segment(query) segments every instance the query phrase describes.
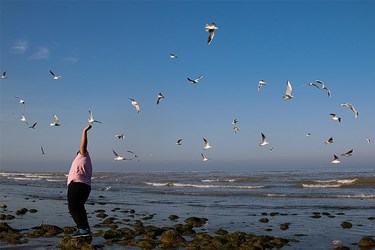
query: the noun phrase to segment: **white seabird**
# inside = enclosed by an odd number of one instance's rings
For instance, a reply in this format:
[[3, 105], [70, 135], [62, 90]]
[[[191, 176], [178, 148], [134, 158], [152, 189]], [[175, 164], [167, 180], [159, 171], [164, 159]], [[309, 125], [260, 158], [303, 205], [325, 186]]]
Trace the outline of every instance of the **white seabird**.
[[334, 154], [334, 159], [330, 162], [333, 164], [337, 164], [341, 162], [342, 161], [340, 161], [338, 156]]
[[213, 146], [210, 145], [208, 140], [204, 138], [203, 137], [204, 145], [204, 149], [209, 149]]
[[236, 133], [239, 132], [240, 129], [238, 127], [234, 126], [233, 129], [234, 134], [238, 134]]
[[263, 85], [264, 86], [268, 84], [263, 80], [259, 80], [258, 85], [258, 91], [260, 91]]
[[157, 106], [160, 102], [160, 100], [165, 98], [166, 97], [161, 94], [163, 93], [159, 93], [157, 99]]
[[59, 122], [58, 124], [59, 119], [58, 119], [57, 115], [53, 114], [53, 122], [49, 125], [52, 126], [60, 126]]
[[320, 90], [321, 90], [319, 86], [317, 84], [313, 83], [309, 83], [304, 86], [312, 87], [315, 87]]
[[122, 133], [120, 134], [115, 135], [116, 138], [120, 139], [124, 139], [125, 136], [126, 135]]
[[43, 147], [41, 145], [41, 151], [42, 155], [45, 155], [45, 152]]
[[238, 122], [239, 121], [235, 118], [234, 120], [233, 118], [232, 125], [236, 125]]
[[127, 160], [125, 157], [121, 156], [116, 152], [112, 149], [112, 150], [114, 154], [115, 155], [114, 160], [118, 161], [123, 160]]
[[88, 122], [91, 124], [95, 123], [93, 122], [101, 123], [103, 123], [94, 119], [93, 114], [90, 110], [88, 110], [89, 114], [89, 117]]
[[353, 149], [352, 149], [347, 152], [340, 155], [347, 157], [348, 157], [352, 156], [353, 150]]
[[22, 114], [21, 120], [22, 122], [26, 122], [27, 125], [27, 121], [26, 118], [24, 114]]
[[326, 144], [330, 144], [334, 143], [334, 141], [333, 137], [330, 137], [327, 141], [323, 142]]
[[135, 108], [138, 114], [140, 111], [140, 107], [136, 100], [132, 98], [128, 98], [131, 100], [131, 103]]
[[266, 145], [270, 143], [268, 141], [267, 143], [266, 136], [262, 133], [261, 133], [262, 139], [261, 144], [260, 142], [259, 146], [265, 146]]
[[176, 145], [182, 145], [182, 140], [184, 139], [179, 139], [176, 141]]
[[187, 79], [190, 83], [191, 84], [197, 84], [199, 81], [200, 80], [203, 78], [203, 75], [200, 75], [199, 77], [195, 79], [190, 79], [188, 76]]
[[339, 117], [335, 114], [333, 113], [329, 114], [331, 115], [331, 118], [332, 120], [341, 122], [341, 117]]
[[7, 79], [6, 71], [5, 70], [2, 74], [1, 79]]
[[371, 139], [368, 137], [364, 138], [366, 139], [367, 143], [371, 143]]
[[328, 95], [328, 97], [331, 97], [331, 93], [329, 89], [325, 86], [325, 83], [321, 80], [316, 80], [316, 82], [322, 85], [322, 89], [326, 91]]
[[62, 76], [58, 75], [56, 75], [50, 70], [51, 75], [53, 76], [52, 79], [55, 80], [59, 80], [63, 77]]
[[212, 41], [214, 37], [215, 30], [216, 30], [219, 28], [215, 25], [217, 24], [213, 22], [210, 24], [206, 24], [205, 27], [206, 32], [209, 32], [208, 40], [208, 44], [210, 44]]
[[171, 53], [170, 52], [170, 57], [171, 59], [175, 59], [179, 57], [175, 54]]
[[21, 98], [17, 96], [16, 97], [14, 97], [18, 99], [20, 104], [25, 105], [25, 101]]
[[349, 108], [355, 115], [355, 118], [357, 118], [359, 114], [359, 112], [355, 109], [353, 105], [349, 103], [342, 103], [341, 106], [345, 106]]
[[292, 87], [290, 82], [288, 79], [287, 83], [286, 92], [284, 96], [282, 98], [285, 100], [289, 100], [293, 98], [292, 94], [291, 96], [292, 91]]
[[208, 161], [208, 157], [207, 159], [206, 157], [202, 152], [201, 155], [202, 161]]

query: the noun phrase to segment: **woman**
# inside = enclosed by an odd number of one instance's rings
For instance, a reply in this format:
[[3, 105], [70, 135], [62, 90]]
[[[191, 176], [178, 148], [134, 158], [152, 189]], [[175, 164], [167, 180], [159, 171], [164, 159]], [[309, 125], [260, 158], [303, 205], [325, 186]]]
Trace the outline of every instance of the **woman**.
[[68, 205], [69, 211], [73, 219], [77, 226], [77, 231], [72, 237], [81, 237], [90, 236], [90, 228], [88, 223], [87, 214], [84, 206], [89, 196], [91, 189], [92, 166], [90, 156], [87, 150], [87, 133], [92, 127], [90, 122], [83, 130], [80, 149], [72, 163], [69, 173], [67, 182], [68, 188], [67, 196], [68, 200]]

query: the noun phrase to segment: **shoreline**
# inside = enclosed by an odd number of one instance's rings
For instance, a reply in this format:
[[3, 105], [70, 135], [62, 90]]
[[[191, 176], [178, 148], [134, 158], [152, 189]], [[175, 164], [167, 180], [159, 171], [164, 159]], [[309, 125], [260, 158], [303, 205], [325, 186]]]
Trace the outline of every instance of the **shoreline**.
[[[85, 247], [87, 249], [120, 249], [126, 245], [126, 249], [157, 249], [164, 248], [187, 249], [254, 249], [274, 248], [291, 249], [300, 249], [308, 246], [304, 239], [308, 236], [308, 232], [300, 232], [287, 237], [276, 232], [281, 230], [286, 232], [294, 226], [293, 219], [298, 214], [288, 214], [276, 212], [260, 212], [256, 214], [249, 214], [257, 223], [265, 225], [265, 229], [261, 231], [248, 229], [231, 231], [231, 229], [218, 226], [214, 229], [210, 225], [216, 222], [198, 215], [187, 217], [179, 217], [178, 212], [162, 219], [163, 223], [157, 220], [158, 214], [143, 212], [139, 212], [134, 209], [126, 209], [112, 205], [109, 209], [106, 202], [88, 202], [86, 206], [92, 231], [92, 239], [71, 239], [69, 234], [73, 233], [73, 221], [67, 211], [66, 202], [62, 197], [57, 200], [22, 198], [3, 196], [9, 200], [8, 204], [1, 202], [0, 207], [1, 220], [0, 235], [1, 249], [68, 249]], [[332, 241], [332, 249], [363, 249], [359, 244], [371, 244], [367, 249], [375, 249], [374, 235], [362, 235], [358, 241], [345, 244], [340, 240]], [[324, 220], [344, 215], [343, 211], [333, 214], [325, 212], [316, 212], [310, 215], [310, 220]], [[355, 222], [344, 221], [340, 224], [344, 233], [350, 231]], [[56, 220], [52, 221], [49, 219], [43, 220], [45, 209], [50, 210], [51, 216]], [[60, 209], [55, 210], [56, 214], [52, 214], [51, 207], [63, 209], [66, 213], [61, 213]], [[15, 209], [17, 203], [28, 204], [28, 206]], [[373, 223], [375, 217], [368, 217], [368, 222]], [[370, 236], [365, 243], [361, 242], [366, 236]], [[281, 223], [276, 218], [281, 218], [286, 223]], [[14, 199], [15, 203], [10, 203], [9, 201]]]

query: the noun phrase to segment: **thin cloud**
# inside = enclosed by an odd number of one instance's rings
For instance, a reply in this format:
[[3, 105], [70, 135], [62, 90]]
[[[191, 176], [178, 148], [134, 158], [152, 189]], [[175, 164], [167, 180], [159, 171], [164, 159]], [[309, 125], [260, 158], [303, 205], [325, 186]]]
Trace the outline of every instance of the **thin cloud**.
[[12, 48], [12, 49], [15, 53], [24, 54], [29, 47], [29, 42], [26, 40], [18, 40]]
[[70, 57], [66, 57], [63, 59], [66, 63], [73, 64], [77, 63], [79, 60], [79, 58], [74, 56], [68, 56]]
[[39, 47], [36, 53], [31, 56], [31, 59], [48, 59], [49, 57], [49, 53], [50, 55], [49, 49], [45, 47]]

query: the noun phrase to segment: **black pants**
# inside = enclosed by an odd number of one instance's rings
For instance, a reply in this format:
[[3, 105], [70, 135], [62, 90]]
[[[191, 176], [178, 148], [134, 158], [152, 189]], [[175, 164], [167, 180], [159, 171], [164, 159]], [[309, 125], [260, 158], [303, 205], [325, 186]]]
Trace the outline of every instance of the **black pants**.
[[87, 229], [89, 229], [88, 219], [87, 218], [87, 214], [84, 206], [89, 196], [91, 190], [91, 186], [83, 183], [78, 182], [74, 182], [72, 181], [68, 186], [67, 199], [68, 197], [68, 205], [69, 211], [72, 217], [78, 228]]

